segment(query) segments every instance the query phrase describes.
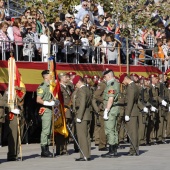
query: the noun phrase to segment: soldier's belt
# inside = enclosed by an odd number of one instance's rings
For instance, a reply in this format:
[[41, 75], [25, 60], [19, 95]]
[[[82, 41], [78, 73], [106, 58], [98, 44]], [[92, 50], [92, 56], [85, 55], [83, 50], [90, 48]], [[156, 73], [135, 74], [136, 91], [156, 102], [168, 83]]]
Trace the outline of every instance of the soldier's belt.
[[4, 106], [0, 106], [0, 109], [4, 109]]
[[127, 106], [127, 103], [122, 104], [120, 103], [116, 104], [111, 105], [114, 107], [115, 106]]

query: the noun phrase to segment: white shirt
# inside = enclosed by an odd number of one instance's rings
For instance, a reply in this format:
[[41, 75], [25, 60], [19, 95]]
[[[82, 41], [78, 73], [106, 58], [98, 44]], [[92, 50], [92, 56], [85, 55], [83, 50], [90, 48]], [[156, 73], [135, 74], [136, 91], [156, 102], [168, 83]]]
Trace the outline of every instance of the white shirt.
[[13, 41], [14, 41], [13, 30], [12, 26], [9, 26], [7, 30], [7, 34], [10, 40]]
[[43, 61], [47, 62], [48, 60], [48, 36], [44, 34], [40, 36], [40, 43], [47, 43], [45, 44], [41, 44], [42, 52]]

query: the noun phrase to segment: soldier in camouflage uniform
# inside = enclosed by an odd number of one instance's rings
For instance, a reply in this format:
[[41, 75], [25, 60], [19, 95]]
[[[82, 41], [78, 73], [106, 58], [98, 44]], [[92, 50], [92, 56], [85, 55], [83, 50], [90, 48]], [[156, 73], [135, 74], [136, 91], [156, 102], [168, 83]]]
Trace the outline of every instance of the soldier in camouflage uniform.
[[41, 115], [42, 124], [41, 141], [40, 139], [41, 147], [41, 157], [52, 157], [52, 153], [49, 151], [49, 147], [51, 138], [51, 134], [52, 116], [52, 106], [54, 106], [55, 102], [54, 103], [53, 98], [50, 92], [50, 77], [49, 70], [45, 70], [42, 72], [42, 76], [44, 80], [44, 82], [38, 87], [37, 92], [37, 104], [38, 102], [41, 106], [39, 112], [40, 116]]
[[109, 152], [105, 154], [102, 154], [101, 157], [106, 158], [117, 157], [118, 138], [117, 125], [117, 120], [120, 112], [118, 104], [118, 95], [120, 91], [120, 87], [117, 81], [115, 80], [113, 71], [112, 70], [108, 70], [104, 72], [104, 78], [107, 82], [107, 85], [103, 95], [104, 101], [104, 108], [105, 108], [104, 112], [105, 126], [105, 133], [107, 138], [107, 142], [109, 145]]

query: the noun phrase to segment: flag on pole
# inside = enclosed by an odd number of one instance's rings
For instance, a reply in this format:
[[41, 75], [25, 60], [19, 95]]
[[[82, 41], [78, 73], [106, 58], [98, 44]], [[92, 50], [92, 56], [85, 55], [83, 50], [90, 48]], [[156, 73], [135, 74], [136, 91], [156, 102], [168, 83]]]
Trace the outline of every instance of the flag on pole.
[[17, 94], [17, 96], [20, 100], [23, 99], [26, 89], [25, 91], [25, 86], [23, 82], [22, 83], [22, 78], [16, 65], [15, 59], [14, 57], [10, 57], [8, 60], [8, 74], [9, 78], [8, 87], [8, 103], [11, 109], [14, 109], [15, 98], [16, 96]]
[[48, 64], [49, 62], [50, 79], [51, 79], [50, 84], [50, 91], [54, 98], [54, 99], [58, 99], [60, 102], [61, 103], [55, 106], [54, 107], [54, 131], [57, 133], [59, 133], [65, 136], [66, 137], [68, 137], [68, 131], [66, 125], [65, 115], [64, 108], [64, 102], [61, 91], [60, 86], [60, 84], [58, 80], [56, 79], [55, 72], [54, 58], [53, 57], [49, 57], [49, 61]]

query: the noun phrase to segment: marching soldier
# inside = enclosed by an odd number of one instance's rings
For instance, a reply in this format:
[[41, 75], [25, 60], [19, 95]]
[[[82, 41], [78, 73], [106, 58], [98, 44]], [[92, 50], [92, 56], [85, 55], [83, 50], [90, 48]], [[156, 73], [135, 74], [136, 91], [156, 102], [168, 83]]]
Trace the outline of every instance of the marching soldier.
[[159, 90], [157, 86], [158, 80], [159, 80], [157, 75], [155, 74], [153, 74], [149, 76], [151, 83], [149, 91], [149, 101], [151, 104], [150, 112], [150, 116], [148, 130], [148, 138], [150, 138], [150, 140], [151, 144], [156, 145], [157, 145], [156, 140], [156, 135], [158, 128], [157, 130], [158, 126], [159, 116], [158, 110], [159, 104]]
[[117, 104], [118, 102], [118, 96], [120, 89], [120, 87], [117, 81], [115, 80], [113, 71], [112, 70], [108, 70], [104, 72], [104, 78], [107, 82], [107, 85], [103, 95], [104, 101], [104, 109], [105, 107], [104, 113], [105, 127], [105, 133], [107, 138], [107, 142], [109, 145], [109, 152], [105, 154], [102, 154], [101, 157], [106, 158], [118, 157], [117, 156], [118, 139], [117, 124], [117, 120], [120, 112], [119, 107]]
[[149, 121], [149, 112], [151, 105], [149, 102], [149, 79], [143, 77], [141, 81], [142, 81], [142, 87], [140, 93], [139, 99], [138, 102], [138, 106], [140, 110], [139, 119], [139, 144], [140, 146], [144, 146], [148, 145], [148, 139], [146, 138], [147, 136], [147, 132]]
[[160, 74], [159, 77], [159, 81], [158, 85], [159, 91], [159, 99], [160, 103], [159, 108], [159, 117], [157, 139], [157, 143], [160, 144], [166, 144], [165, 137], [165, 131], [166, 121], [168, 120], [166, 120], [168, 112], [168, 90], [165, 83], [166, 81], [166, 77], [167, 79], [166, 75], [162, 74]]
[[[168, 113], [166, 117], [167, 122], [166, 129], [166, 138], [170, 139], [170, 107], [169, 105], [168, 112]], [[167, 80], [168, 96], [168, 100], [170, 101], [170, 80]]]
[[[103, 112], [104, 112], [103, 97], [103, 93], [106, 87], [106, 83], [105, 80], [99, 82], [97, 88], [94, 92], [93, 94], [92, 105], [95, 112], [95, 118], [96, 116], [95, 122], [95, 126], [97, 126], [99, 130], [98, 132], [99, 138], [99, 151], [107, 151], [107, 144], [105, 132], [104, 127], [104, 122], [103, 115], [104, 117]], [[95, 132], [95, 136], [96, 138], [96, 134]]]
[[131, 144], [128, 156], [133, 156], [137, 155], [138, 149], [139, 151], [138, 133], [138, 122], [139, 110], [137, 106], [139, 95], [138, 87], [136, 85], [127, 75], [126, 73], [125, 73], [120, 76], [119, 82], [127, 86], [127, 106], [125, 108], [125, 120], [127, 125], [127, 129], [130, 137], [135, 148], [135, 150]]
[[38, 102], [41, 106], [39, 112], [39, 113], [41, 117], [42, 123], [41, 140], [40, 138], [41, 148], [41, 157], [52, 157], [52, 153], [49, 151], [49, 147], [51, 138], [51, 134], [52, 116], [52, 106], [56, 105], [55, 104], [55, 101], [54, 103], [53, 98], [50, 92], [50, 77], [49, 70], [45, 70], [41, 73], [44, 80], [44, 82], [38, 87], [37, 92], [37, 104]]
[[[82, 77], [77, 75], [73, 80], [73, 84], [78, 88], [77, 93], [75, 101], [75, 107], [74, 105], [76, 111], [75, 115], [76, 123], [76, 128], [78, 140], [80, 147], [82, 150], [84, 154], [87, 159], [87, 161], [90, 161], [90, 155], [91, 148], [90, 135], [89, 130], [90, 132], [90, 124], [92, 119], [91, 110], [91, 102], [92, 94], [89, 88], [86, 86], [84, 81]], [[82, 154], [80, 154], [80, 158], [76, 159], [76, 161], [85, 161]]]

